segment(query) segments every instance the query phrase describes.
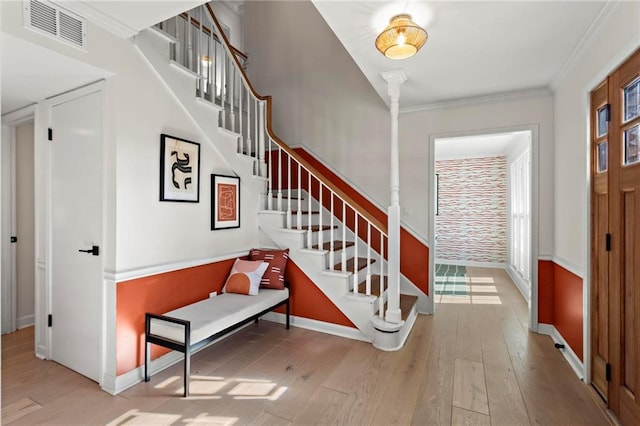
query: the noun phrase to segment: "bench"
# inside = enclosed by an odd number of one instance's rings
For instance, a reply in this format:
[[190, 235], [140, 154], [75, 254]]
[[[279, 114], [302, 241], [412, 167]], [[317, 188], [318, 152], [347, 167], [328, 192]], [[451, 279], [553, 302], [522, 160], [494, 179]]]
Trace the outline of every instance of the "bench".
[[226, 293], [200, 301], [160, 315], [149, 313], [145, 313], [145, 382], [149, 382], [150, 344], [154, 344], [184, 353], [184, 397], [189, 396], [190, 354], [220, 337], [252, 321], [282, 305], [286, 305], [286, 328], [289, 329], [289, 288], [283, 290], [260, 289], [259, 294], [254, 296]]

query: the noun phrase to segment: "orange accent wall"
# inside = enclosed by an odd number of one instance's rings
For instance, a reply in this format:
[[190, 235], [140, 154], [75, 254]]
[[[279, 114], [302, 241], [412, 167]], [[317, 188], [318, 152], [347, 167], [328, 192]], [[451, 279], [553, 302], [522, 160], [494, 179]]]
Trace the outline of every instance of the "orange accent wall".
[[[290, 314], [298, 317], [302, 317], [335, 324], [356, 328], [356, 327], [324, 294], [304, 273], [292, 260], [288, 262], [285, 274], [285, 280], [289, 282], [291, 287], [290, 304]], [[283, 306], [276, 311], [283, 313], [286, 311]]]
[[554, 325], [579, 358], [583, 360], [583, 279], [560, 266], [554, 263]]
[[555, 327], [579, 358], [583, 360], [583, 282], [582, 278], [572, 273], [561, 266], [551, 261], [540, 260], [538, 264], [538, 319], [540, 323], [551, 324]]
[[[234, 259], [214, 263], [155, 275], [118, 283], [116, 291], [116, 373], [120, 375], [144, 364], [144, 316], [146, 312], [161, 314], [203, 299], [207, 298], [210, 292], [215, 291], [220, 292], [231, 269]], [[167, 349], [152, 345], [152, 358], [156, 358], [168, 352]]]
[[[401, 228], [400, 241], [401, 252], [400, 267], [401, 273], [414, 283], [422, 292], [428, 295], [429, 281], [429, 272], [428, 268], [429, 258], [429, 248], [410, 233], [405, 228]], [[383, 223], [387, 223], [387, 214], [366, 198], [312, 155], [302, 148], [294, 149], [327, 179], [350, 197], [378, 220]], [[366, 227], [362, 221], [359, 225], [359, 233], [361, 238], [366, 238]], [[292, 168], [292, 182], [297, 182], [296, 168]], [[379, 248], [379, 242], [375, 241], [375, 235], [373, 235], [373, 246]], [[307, 175], [302, 172], [302, 186], [306, 188], [304, 181]], [[346, 223], [353, 230], [353, 220]], [[340, 211], [341, 206], [335, 206], [336, 211]], [[287, 182], [285, 177], [282, 182]], [[326, 195], [325, 200], [330, 199]]]
[[[146, 312], [161, 314], [208, 297], [209, 293], [213, 291], [220, 292], [235, 260], [230, 259], [209, 264], [155, 275], [118, 283], [116, 291], [116, 369], [118, 376], [144, 364], [144, 316]], [[349, 320], [315, 285], [290, 259], [287, 265], [285, 276], [291, 287], [291, 315], [352, 327], [355, 327]], [[152, 345], [152, 360], [170, 351], [166, 349]]]
[[541, 323], [550, 324], [554, 323], [554, 265], [553, 261], [543, 260], [538, 261], [538, 321]]

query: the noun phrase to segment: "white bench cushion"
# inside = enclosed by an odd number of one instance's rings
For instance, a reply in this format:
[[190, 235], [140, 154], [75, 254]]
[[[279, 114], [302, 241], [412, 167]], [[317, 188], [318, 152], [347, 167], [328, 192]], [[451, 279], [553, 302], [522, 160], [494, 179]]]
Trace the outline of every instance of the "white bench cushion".
[[[194, 344], [271, 307], [287, 299], [289, 295], [289, 289], [285, 288], [285, 290], [260, 289], [258, 295], [252, 296], [227, 293], [200, 301], [163, 314], [163, 315], [184, 320], [191, 321], [191, 334], [190, 343]], [[151, 319], [149, 333], [178, 342], [184, 343], [184, 326], [156, 319]]]

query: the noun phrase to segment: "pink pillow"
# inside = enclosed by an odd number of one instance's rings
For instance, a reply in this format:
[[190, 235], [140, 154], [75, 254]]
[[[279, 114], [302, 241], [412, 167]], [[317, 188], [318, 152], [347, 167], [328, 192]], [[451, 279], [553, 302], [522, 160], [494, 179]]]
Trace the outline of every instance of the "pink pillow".
[[284, 275], [288, 258], [289, 248], [281, 250], [274, 250], [252, 249], [250, 251], [249, 256], [252, 261], [263, 261], [268, 262], [269, 266], [261, 281], [260, 286], [262, 288], [277, 289], [284, 289]]
[[257, 295], [259, 291], [260, 282], [269, 264], [267, 262], [236, 259], [227, 279], [222, 291], [225, 293], [233, 293], [249, 295]]

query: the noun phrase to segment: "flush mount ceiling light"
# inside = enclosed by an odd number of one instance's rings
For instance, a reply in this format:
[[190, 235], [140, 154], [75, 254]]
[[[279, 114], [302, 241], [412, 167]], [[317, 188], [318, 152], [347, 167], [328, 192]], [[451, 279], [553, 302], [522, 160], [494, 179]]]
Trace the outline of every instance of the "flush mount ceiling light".
[[411, 16], [407, 14], [401, 14], [391, 18], [389, 25], [379, 34], [375, 41], [376, 47], [380, 52], [388, 58], [397, 60], [411, 57], [424, 45], [427, 39], [428, 35], [426, 31], [411, 20]]

